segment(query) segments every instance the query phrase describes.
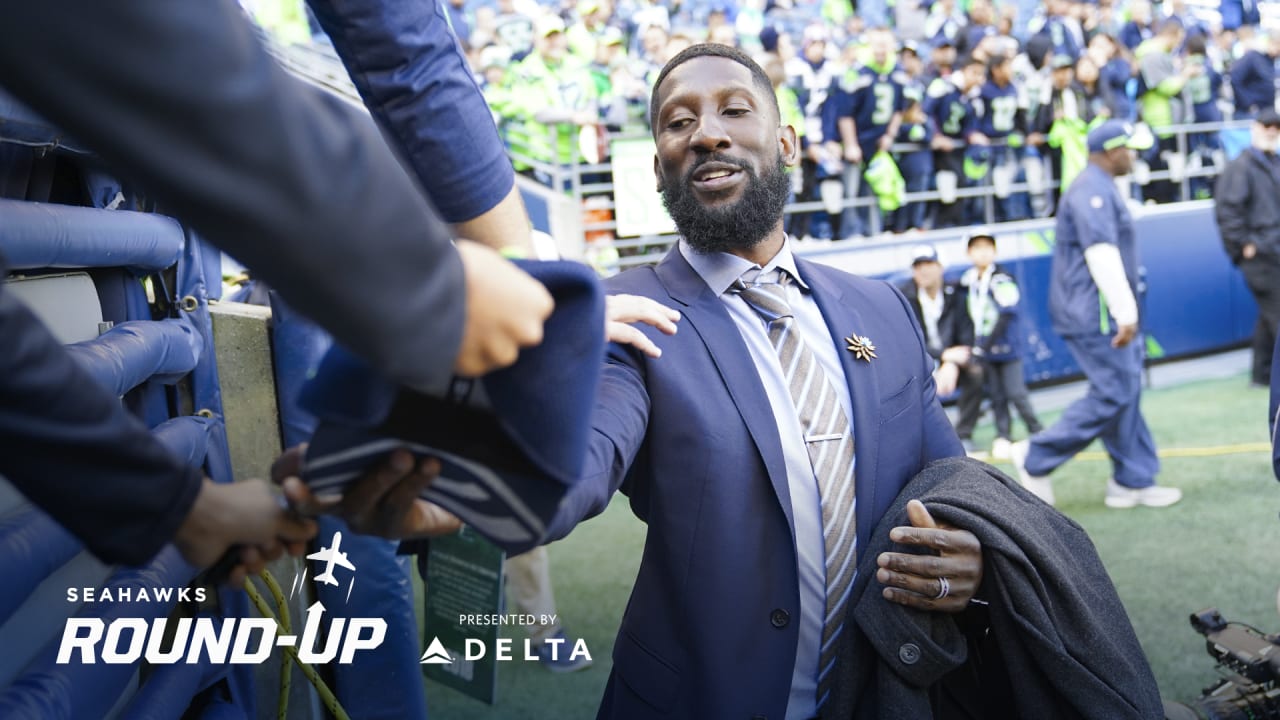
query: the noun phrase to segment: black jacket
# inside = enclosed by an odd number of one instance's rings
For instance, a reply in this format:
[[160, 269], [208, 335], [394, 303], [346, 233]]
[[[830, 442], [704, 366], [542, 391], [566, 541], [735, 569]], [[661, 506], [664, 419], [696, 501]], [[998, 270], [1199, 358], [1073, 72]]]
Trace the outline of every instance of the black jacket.
[[[931, 463], [902, 490], [862, 549], [839, 661], [842, 676], [822, 718], [884, 719], [967, 718], [988, 720], [999, 718], [1096, 718], [1103, 720], [1164, 717], [1154, 677], [1111, 581], [1084, 530], [995, 469], [968, 458], [951, 458]], [[874, 578], [877, 555], [888, 550], [904, 551], [887, 540], [891, 528], [907, 524], [905, 505], [909, 499], [921, 499], [938, 521], [973, 531], [983, 546], [984, 580], [979, 596], [990, 603], [986, 610], [978, 606], [957, 616], [917, 611], [885, 601]]]
[[[954, 346], [971, 346], [975, 343], [973, 326], [966, 309], [964, 294], [958, 291], [954, 283], [944, 283], [943, 289], [944, 297], [942, 313], [938, 321], [937, 338], [929, 337], [922, 306], [918, 298], [918, 289], [913, 279], [909, 280], [899, 287], [910, 304], [925, 336], [927, 350], [935, 360], [940, 360], [941, 351]], [[935, 349], [935, 339], [942, 349]]]
[[1229, 163], [1218, 179], [1215, 190], [1215, 216], [1224, 246], [1233, 263], [1238, 264], [1242, 259], [1243, 246], [1254, 242], [1259, 252], [1274, 259], [1280, 259], [1280, 160], [1273, 155], [1269, 157], [1254, 148], [1249, 148]]

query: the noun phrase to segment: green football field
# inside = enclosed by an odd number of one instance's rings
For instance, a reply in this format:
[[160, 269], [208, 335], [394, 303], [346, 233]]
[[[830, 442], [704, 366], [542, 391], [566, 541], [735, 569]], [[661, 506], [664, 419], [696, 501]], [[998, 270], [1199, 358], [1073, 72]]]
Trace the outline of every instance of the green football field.
[[[1276, 604], [1280, 565], [1274, 561], [1280, 550], [1280, 486], [1271, 474], [1269, 454], [1261, 449], [1266, 442], [1267, 392], [1246, 387], [1245, 375], [1146, 392], [1143, 409], [1164, 458], [1160, 482], [1183, 489], [1182, 503], [1167, 509], [1109, 510], [1101, 504], [1109, 466], [1096, 445], [1084, 456], [1063, 467], [1054, 477], [1059, 509], [1080, 523], [1091, 535], [1118, 588], [1166, 699], [1193, 699], [1216, 675], [1202, 637], [1192, 631], [1186, 618], [1195, 610], [1216, 605], [1227, 619], [1246, 622], [1268, 633], [1280, 631]], [[593, 667], [570, 675], [554, 675], [535, 663], [511, 662], [500, 666], [498, 704], [487, 706], [428, 680], [426, 685], [432, 717], [446, 719], [592, 719], [608, 674], [613, 640], [639, 561], [645, 528], [631, 513], [625, 498], [618, 497], [605, 514], [579, 527], [569, 538], [550, 546], [559, 614], [571, 634], [585, 638], [594, 659]], [[989, 444], [993, 433], [989, 426], [979, 428], [978, 445]], [[519, 649], [524, 639], [517, 628], [510, 634]], [[1042, 420], [1053, 421], [1058, 413], [1043, 413]]]

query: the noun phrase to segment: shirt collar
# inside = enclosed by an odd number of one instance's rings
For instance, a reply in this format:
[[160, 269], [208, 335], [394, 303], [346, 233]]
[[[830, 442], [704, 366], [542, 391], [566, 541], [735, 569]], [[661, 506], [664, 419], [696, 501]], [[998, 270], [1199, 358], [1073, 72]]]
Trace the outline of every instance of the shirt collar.
[[719, 296], [727, 292], [742, 275], [753, 268], [759, 268], [763, 274], [779, 268], [789, 274], [796, 285], [808, 291], [809, 287], [799, 273], [791, 246], [791, 238], [788, 236], [779, 252], [762, 268], [756, 264], [739, 256], [723, 252], [701, 253], [691, 248], [682, 237], [679, 242], [678, 248], [681, 254], [708, 287]]
[[923, 306], [942, 306], [946, 295], [941, 287], [935, 297], [931, 297], [924, 288], [917, 288], [917, 298]]

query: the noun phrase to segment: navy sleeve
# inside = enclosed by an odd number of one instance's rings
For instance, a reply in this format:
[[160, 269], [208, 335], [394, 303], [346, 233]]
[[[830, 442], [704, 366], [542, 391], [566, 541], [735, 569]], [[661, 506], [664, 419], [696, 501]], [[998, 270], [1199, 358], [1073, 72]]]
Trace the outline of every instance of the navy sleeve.
[[650, 401], [644, 381], [643, 361], [633, 349], [611, 343], [602, 372], [592, 419], [592, 435], [582, 478], [566, 494], [548, 527], [544, 543], [565, 537], [579, 522], [597, 515], [606, 509], [614, 493], [621, 489], [626, 490], [624, 483], [646, 437], [650, 408]]
[[203, 478], [198, 469], [182, 466], [152, 436], [145, 426], [123, 409], [121, 402], [96, 383], [69, 355], [42, 323], [0, 283], [0, 400], [0, 472], [30, 500], [78, 537], [95, 556], [108, 563], [144, 564], [172, 538], [191, 509]]
[[316, 17], [328, 35], [373, 116], [403, 156], [443, 217], [454, 224], [481, 216], [509, 194], [515, 175], [491, 114], [459, 44], [444, 15], [443, 4], [434, 0], [389, 3], [383, 0], [307, 0]]
[[465, 292], [461, 261], [449, 234], [363, 110], [289, 76], [268, 55], [235, 1], [167, 2], [120, 0], [107, 4], [57, 0], [33, 2], [0, 1], [0, 85], [98, 153], [108, 166], [135, 182], [166, 209], [281, 292], [290, 304], [329, 330], [337, 340], [393, 378], [417, 387], [441, 387], [452, 375], [463, 332]]

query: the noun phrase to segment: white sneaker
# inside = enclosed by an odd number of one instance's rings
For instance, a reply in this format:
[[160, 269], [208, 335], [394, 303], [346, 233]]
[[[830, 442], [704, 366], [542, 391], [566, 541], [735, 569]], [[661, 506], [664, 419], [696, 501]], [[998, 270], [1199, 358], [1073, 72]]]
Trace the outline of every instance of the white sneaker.
[[991, 457], [997, 460], [1010, 460], [1010, 448], [1012, 443], [1006, 438], [998, 437], [993, 443], [991, 451]]
[[1029, 491], [1051, 506], [1055, 505], [1055, 500], [1051, 480], [1045, 476], [1035, 476], [1028, 473], [1025, 467], [1026, 458], [1029, 452], [1030, 445], [1028, 439], [1010, 444], [1008, 454], [1010, 460], [1016, 468], [1020, 483]]
[[1141, 505], [1149, 507], [1166, 507], [1181, 501], [1182, 493], [1180, 489], [1155, 485], [1138, 489], [1129, 488], [1120, 485], [1111, 478], [1108, 483], [1105, 501], [1106, 506], [1111, 508], [1122, 509], [1132, 508]]

